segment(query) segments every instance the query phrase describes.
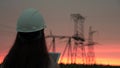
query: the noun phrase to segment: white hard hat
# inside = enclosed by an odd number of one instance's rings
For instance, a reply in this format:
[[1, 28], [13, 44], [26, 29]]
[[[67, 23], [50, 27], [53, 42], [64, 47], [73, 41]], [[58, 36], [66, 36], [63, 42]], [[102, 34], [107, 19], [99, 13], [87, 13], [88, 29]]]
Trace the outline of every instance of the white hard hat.
[[33, 32], [41, 30], [45, 28], [46, 27], [43, 17], [39, 12], [38, 10], [31, 8], [24, 10], [20, 17], [19, 18], [17, 24], [17, 32]]

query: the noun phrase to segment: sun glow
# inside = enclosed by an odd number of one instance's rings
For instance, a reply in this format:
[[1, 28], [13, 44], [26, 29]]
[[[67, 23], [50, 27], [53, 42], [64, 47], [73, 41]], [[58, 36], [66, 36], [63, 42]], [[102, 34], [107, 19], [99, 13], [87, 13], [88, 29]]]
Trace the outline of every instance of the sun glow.
[[114, 59], [103, 58], [99, 58], [95, 60], [97, 61], [96, 65], [97, 64], [110, 65], [116, 66], [120, 66], [120, 59], [112, 58]]
[[[116, 66], [120, 66], [120, 59], [114, 59], [102, 58], [97, 58], [95, 64], [104, 65], [109, 65]], [[64, 59], [63, 57], [63, 59], [60, 63], [60, 59], [58, 62], [59, 63], [70, 64], [71, 62], [70, 60], [68, 63], [67, 58], [66, 56]], [[82, 60], [78, 58], [77, 58], [75, 63], [78, 64], [83, 64]], [[86, 62], [85, 64], [87, 64]]]

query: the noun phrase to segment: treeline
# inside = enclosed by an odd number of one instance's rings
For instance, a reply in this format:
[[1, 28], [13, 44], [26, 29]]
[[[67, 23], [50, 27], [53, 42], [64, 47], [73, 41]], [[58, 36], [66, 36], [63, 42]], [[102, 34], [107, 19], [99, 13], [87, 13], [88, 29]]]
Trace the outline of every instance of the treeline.
[[[94, 65], [96, 64], [92, 65], [87, 65], [75, 64], [59, 64], [60, 66], [60, 68], [120, 68], [120, 66], [116, 66], [104, 65]], [[0, 68], [1, 68], [1, 64], [0, 63]]]
[[97, 64], [92, 65], [88, 65], [76, 64], [59, 64], [61, 68], [120, 68], [120, 66], [116, 66], [104, 65], [95, 65]]

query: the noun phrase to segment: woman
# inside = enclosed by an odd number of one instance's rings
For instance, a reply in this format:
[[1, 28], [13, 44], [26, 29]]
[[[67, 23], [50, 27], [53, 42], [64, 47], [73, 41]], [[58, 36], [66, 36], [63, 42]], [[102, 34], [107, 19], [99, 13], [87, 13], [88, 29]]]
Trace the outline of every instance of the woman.
[[10, 50], [8, 54], [5, 58], [2, 65], [2, 68], [59, 68], [59, 66], [53, 61], [51, 57], [48, 53], [45, 41], [44, 30], [45, 26], [46, 27], [42, 16], [39, 12], [38, 10], [31, 8], [30, 9], [24, 10], [20, 17], [19, 17], [17, 25], [17, 34], [15, 42], [13, 46]]

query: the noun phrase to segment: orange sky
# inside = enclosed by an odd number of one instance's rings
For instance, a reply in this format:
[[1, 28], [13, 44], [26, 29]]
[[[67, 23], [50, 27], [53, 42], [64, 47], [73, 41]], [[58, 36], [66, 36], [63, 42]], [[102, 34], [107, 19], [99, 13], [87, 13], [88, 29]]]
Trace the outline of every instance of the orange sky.
[[[106, 47], [98, 46], [96, 44], [95, 48], [95, 52], [96, 58], [95, 56], [96, 64], [110, 65], [119, 65], [120, 67], [120, 60], [118, 52], [119, 54], [120, 52], [119, 48], [117, 49], [118, 48], [113, 49], [113, 47], [112, 47], [108, 49], [103, 50], [103, 48], [104, 48]], [[63, 52], [64, 46], [66, 45], [61, 45], [63, 46], [57, 46], [57, 52]], [[3, 60], [5, 55], [6, 55], [6, 54], [8, 50], [6, 50], [6, 52], [0, 55], [0, 62], [1, 64]], [[80, 58], [77, 57], [77, 59], [76, 63], [78, 64], [81, 63], [79, 64], [83, 63], [82, 60], [82, 58]], [[62, 61], [63, 63], [67, 63], [67, 55], [65, 52], [65, 55]], [[79, 53], [80, 53], [79, 50], [80, 51], [78, 47], [78, 52]], [[79, 57], [82, 55], [80, 54], [78, 54]], [[111, 56], [112, 53], [113, 56]], [[60, 63], [59, 61], [58, 63]], [[98, 50], [98, 48], [99, 48], [99, 49]], [[114, 54], [113, 55], [113, 53], [114, 53]], [[115, 53], [116, 53], [116, 54], [115, 55]]]

